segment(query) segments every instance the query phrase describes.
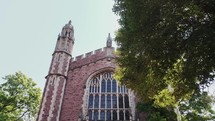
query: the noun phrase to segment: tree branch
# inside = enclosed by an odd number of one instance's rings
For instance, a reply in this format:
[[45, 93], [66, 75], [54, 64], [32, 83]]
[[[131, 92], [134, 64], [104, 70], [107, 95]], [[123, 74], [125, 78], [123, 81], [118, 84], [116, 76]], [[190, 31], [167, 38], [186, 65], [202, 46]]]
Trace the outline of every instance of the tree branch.
[[17, 121], [23, 117], [29, 110], [26, 110], [22, 115], [15, 120], [16, 121]]

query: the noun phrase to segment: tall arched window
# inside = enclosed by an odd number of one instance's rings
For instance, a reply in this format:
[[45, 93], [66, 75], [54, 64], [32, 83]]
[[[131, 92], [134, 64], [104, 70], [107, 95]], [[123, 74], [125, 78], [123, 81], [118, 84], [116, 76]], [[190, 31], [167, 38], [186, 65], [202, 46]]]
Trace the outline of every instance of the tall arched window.
[[113, 77], [113, 72], [103, 72], [91, 78], [89, 84], [89, 88], [86, 88], [89, 90], [88, 99], [88, 110], [87, 108], [88, 115], [90, 120], [104, 120], [104, 121], [122, 120], [126, 119], [127, 120], [131, 110], [129, 104], [129, 100], [128, 91], [124, 85], [121, 86]]

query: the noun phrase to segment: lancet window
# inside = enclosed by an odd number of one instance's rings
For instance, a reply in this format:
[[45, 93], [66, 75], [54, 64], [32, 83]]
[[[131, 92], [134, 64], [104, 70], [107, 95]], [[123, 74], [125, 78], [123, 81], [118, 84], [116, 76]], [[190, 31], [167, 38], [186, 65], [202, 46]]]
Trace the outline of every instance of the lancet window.
[[111, 120], [129, 120], [131, 114], [130, 112], [131, 110], [129, 104], [129, 95], [128, 90], [124, 85], [120, 85], [113, 77], [113, 73], [111, 72], [105, 72], [97, 75], [92, 78], [91, 77], [90, 83], [88, 99], [88, 114], [89, 120], [94, 120], [92, 121], [101, 120], [106, 121], [106, 120], [110, 121]]

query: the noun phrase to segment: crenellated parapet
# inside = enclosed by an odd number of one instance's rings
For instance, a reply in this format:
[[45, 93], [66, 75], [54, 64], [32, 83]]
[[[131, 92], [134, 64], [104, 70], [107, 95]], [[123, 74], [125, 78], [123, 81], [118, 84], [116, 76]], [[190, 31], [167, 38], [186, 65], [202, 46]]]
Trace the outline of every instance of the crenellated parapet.
[[91, 64], [89, 63], [94, 63], [100, 60], [105, 59], [109, 60], [109, 61], [115, 58], [115, 49], [112, 47], [103, 47], [105, 48], [98, 49], [94, 51], [89, 52], [85, 54], [77, 56], [77, 57], [71, 59], [70, 63], [69, 70], [72, 70], [76, 68], [79, 68], [86, 65]]

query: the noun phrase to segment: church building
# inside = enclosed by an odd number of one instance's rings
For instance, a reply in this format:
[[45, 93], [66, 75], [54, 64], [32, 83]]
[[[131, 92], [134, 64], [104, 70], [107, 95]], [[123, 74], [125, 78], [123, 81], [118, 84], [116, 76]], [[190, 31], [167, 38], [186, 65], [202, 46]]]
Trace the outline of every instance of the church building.
[[40, 107], [38, 114], [37, 121], [137, 121], [136, 103], [136, 99], [134, 94], [132, 90], [128, 89], [125, 85], [121, 85], [113, 76], [114, 71], [116, 67], [115, 58], [115, 50], [112, 46], [112, 39], [109, 34], [106, 42], [106, 46], [102, 48], [79, 56], [74, 58], [72, 56], [72, 52], [74, 44], [74, 30], [70, 20], [62, 29], [61, 33], [58, 36], [55, 49], [52, 55], [52, 59], [48, 74], [46, 77], [46, 82]]

